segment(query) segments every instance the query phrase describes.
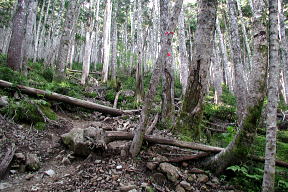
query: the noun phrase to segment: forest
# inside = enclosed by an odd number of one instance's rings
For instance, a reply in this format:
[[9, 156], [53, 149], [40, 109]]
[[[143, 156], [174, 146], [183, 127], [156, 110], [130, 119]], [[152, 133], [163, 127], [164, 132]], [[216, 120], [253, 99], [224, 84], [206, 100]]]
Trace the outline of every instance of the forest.
[[87, 192], [91, 191], [140, 192], [189, 192], [288, 192], [288, 36], [288, 0], [282, 0], [4, 0], [0, 0], [0, 191], [12, 192], [19, 191], [60, 191]]

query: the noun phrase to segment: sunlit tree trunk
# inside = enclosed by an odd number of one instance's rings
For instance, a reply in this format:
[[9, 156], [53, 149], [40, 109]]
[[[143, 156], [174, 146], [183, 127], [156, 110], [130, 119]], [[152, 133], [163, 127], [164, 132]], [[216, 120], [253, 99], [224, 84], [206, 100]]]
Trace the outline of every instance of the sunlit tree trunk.
[[241, 58], [241, 54], [240, 39], [238, 26], [237, 17], [237, 2], [234, 0], [228, 0], [229, 17], [230, 21], [230, 33], [232, 44], [232, 56], [234, 65], [235, 83], [235, 92], [237, 103], [237, 109], [238, 123], [241, 124], [241, 122], [246, 112], [247, 98], [247, 88], [244, 76], [244, 67]]
[[8, 56], [7, 63], [10, 68], [16, 71], [21, 71], [22, 69], [23, 55], [23, 44], [25, 36], [26, 22], [26, 9], [28, 2], [28, 0], [18, 0], [17, 9], [13, 19], [12, 26], [12, 34], [8, 50]]
[[197, 19], [198, 20], [195, 37], [192, 62], [190, 66], [190, 73], [188, 79], [188, 83], [179, 117], [178, 116], [176, 127], [179, 131], [189, 131], [193, 134], [192, 137], [199, 138], [200, 134], [200, 122], [201, 124], [203, 113], [202, 115], [203, 99], [207, 92], [208, 76], [211, 61], [211, 57], [213, 53], [213, 46], [215, 27], [216, 23], [217, 1], [215, 0], [210, 1], [206, 0], [199, 1], [199, 11]]
[[[152, 75], [149, 86], [149, 90], [145, 96], [144, 104], [143, 108], [141, 112], [140, 123], [135, 132], [135, 134], [130, 148], [130, 152], [133, 158], [134, 157], [140, 152], [140, 150], [143, 142], [143, 138], [148, 124], [149, 114], [150, 109], [154, 98], [156, 93], [156, 89], [159, 83], [160, 79], [160, 75], [162, 71], [164, 61], [167, 56], [167, 54], [169, 50], [169, 44], [171, 43], [172, 37], [174, 35], [163, 35], [162, 33], [161, 38], [161, 49], [153, 70]], [[173, 13], [170, 18], [165, 18], [170, 21], [168, 27], [167, 31], [169, 31], [173, 32], [175, 29], [178, 22], [178, 18], [182, 7], [183, 1], [184, 0], [177, 0], [174, 6]], [[163, 25], [162, 21], [160, 25]]]
[[65, 18], [65, 22], [64, 24], [63, 31], [60, 42], [58, 57], [56, 63], [56, 80], [62, 81], [61, 80], [66, 76], [65, 73], [65, 68], [68, 62], [68, 58], [69, 44], [71, 43], [72, 33], [75, 26], [75, 22], [77, 19], [79, 15], [80, 6], [78, 0], [72, 0], [74, 1], [69, 1], [69, 3], [67, 11]]
[[36, 27], [36, 23], [37, 7], [37, 1], [35, 0], [30, 0], [28, 7], [28, 11], [26, 27], [26, 31], [24, 48], [23, 57], [23, 70], [25, 74], [27, 72], [26, 68], [28, 63], [28, 59], [32, 58], [31, 51], [32, 49], [33, 51], [33, 35], [35, 35], [33, 32], [33, 27]]
[[[162, 74], [163, 74], [162, 82], [163, 86], [162, 98], [161, 115], [161, 120], [165, 122], [166, 121], [173, 121], [174, 117], [174, 95], [173, 91], [174, 81], [174, 75], [172, 70], [173, 58], [172, 46], [172, 42], [168, 42], [170, 43], [166, 45], [168, 50], [166, 57], [164, 57], [163, 70]], [[161, 29], [161, 35], [168, 35], [172, 36], [174, 35], [174, 31], [169, 31], [169, 20], [166, 18], [170, 16], [169, 5], [169, 0], [160, 0], [160, 20], [162, 24]]]
[[37, 59], [38, 49], [39, 44], [40, 32], [41, 29], [43, 16], [44, 14], [45, 0], [43, 0], [43, 1], [40, 13], [39, 20], [37, 27], [36, 35], [35, 38], [34, 51], [33, 62], [36, 62]]
[[213, 83], [215, 90], [214, 98], [214, 102], [217, 104], [220, 104], [221, 102], [222, 90], [223, 76], [223, 72], [219, 56], [219, 50], [218, 46], [215, 41], [213, 55], [214, 55], [213, 70]]
[[113, 16], [112, 27], [111, 45], [111, 79], [111, 80], [114, 85], [115, 88], [116, 86], [116, 77], [117, 55], [117, 47], [118, 37], [117, 39], [118, 33], [117, 21], [118, 3], [116, 2], [114, 8]]
[[178, 33], [179, 43], [180, 69], [180, 79], [182, 86], [182, 93], [184, 96], [187, 85], [187, 81], [189, 72], [188, 62], [188, 58], [186, 46], [186, 40], [185, 29], [184, 10], [184, 6], [179, 16], [179, 29]]
[[143, 74], [143, 64], [144, 50], [143, 27], [142, 25], [143, 21], [143, 9], [142, 11], [143, 2], [142, 0], [138, 0], [137, 7], [137, 53], [138, 59], [137, 57], [136, 76], [136, 96], [137, 102], [139, 102], [143, 100], [144, 94]]
[[103, 75], [102, 80], [104, 83], [108, 81], [108, 77], [110, 58], [110, 53], [111, 45], [110, 41], [111, 25], [112, 4], [111, 0], [107, 0], [106, 3], [105, 13], [105, 17], [103, 33], [104, 45], [103, 43], [104, 55], [104, 62], [103, 66], [102, 75]]
[[265, 160], [264, 173], [262, 187], [262, 192], [274, 192], [275, 174], [275, 169], [276, 147], [277, 117], [278, 95], [279, 70], [279, 61], [280, 63], [279, 54], [278, 17], [278, 1], [274, 0], [269, 0], [269, 67], [268, 74], [269, 72], [268, 83], [268, 100], [266, 110], [267, 110], [266, 117], [266, 137]]

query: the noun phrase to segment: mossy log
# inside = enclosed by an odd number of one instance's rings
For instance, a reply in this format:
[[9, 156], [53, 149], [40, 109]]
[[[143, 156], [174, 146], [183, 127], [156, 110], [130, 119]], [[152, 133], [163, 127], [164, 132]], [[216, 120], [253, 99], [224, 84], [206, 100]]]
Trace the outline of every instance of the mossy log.
[[[87, 101], [67, 96], [63, 95], [53, 92], [49, 92], [42, 90], [25, 86], [21, 85], [16, 85], [17, 90], [18, 89], [24, 93], [32, 95], [39, 95], [43, 96], [48, 99], [55, 100], [67, 103], [73, 105], [85, 108], [90, 109], [101, 112], [101, 113], [108, 114], [115, 116], [136, 112], [139, 110], [122, 110], [102, 105]], [[12, 83], [2, 80], [0, 80], [0, 87], [9, 88], [16, 87]]]

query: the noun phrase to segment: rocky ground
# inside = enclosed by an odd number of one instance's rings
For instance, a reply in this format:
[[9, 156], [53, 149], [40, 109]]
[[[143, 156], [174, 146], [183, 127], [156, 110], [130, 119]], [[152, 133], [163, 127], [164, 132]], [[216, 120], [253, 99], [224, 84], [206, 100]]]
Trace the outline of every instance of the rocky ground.
[[[77, 192], [102, 191], [128, 191], [132, 192], [143, 191], [151, 192], [156, 191], [175, 191], [179, 192], [192, 191], [196, 192], [221, 191], [233, 192], [240, 191], [230, 186], [208, 172], [197, 168], [190, 162], [185, 162], [173, 164], [164, 161], [166, 157], [194, 152], [174, 147], [170, 147], [162, 145], [156, 145], [150, 146], [145, 144], [144, 149], [137, 159], [132, 159], [126, 155], [130, 142], [128, 141], [116, 141], [109, 144], [106, 150], [100, 150], [93, 152], [87, 157], [78, 157], [64, 145], [61, 139], [61, 135], [68, 132], [74, 128], [79, 128], [83, 129], [91, 127], [100, 127], [104, 130], [133, 131], [138, 122], [138, 116], [108, 117], [102, 115], [98, 113], [66, 113], [63, 112], [58, 114], [59, 118], [57, 122], [44, 131], [38, 131], [29, 126], [16, 124], [0, 116], [0, 135], [1, 153], [0, 157], [4, 155], [5, 148], [13, 143], [17, 146], [13, 161], [5, 178], [0, 181], [0, 191], [5, 191], [9, 192], [16, 191], [73, 191]], [[153, 134], [171, 137], [173, 137], [171, 133], [155, 130]]]

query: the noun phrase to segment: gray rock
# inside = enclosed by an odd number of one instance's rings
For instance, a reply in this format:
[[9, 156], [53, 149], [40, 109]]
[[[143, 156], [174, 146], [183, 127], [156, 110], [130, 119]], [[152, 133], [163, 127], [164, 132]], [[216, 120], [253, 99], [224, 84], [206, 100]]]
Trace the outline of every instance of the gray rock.
[[213, 177], [211, 181], [216, 184], [219, 184], [220, 183], [218, 178], [217, 177]]
[[12, 184], [5, 182], [1, 183], [0, 184], [0, 190], [3, 190], [7, 188], [12, 187]]
[[51, 177], [55, 175], [55, 171], [51, 169], [48, 170], [44, 172], [44, 173], [49, 176]]
[[192, 174], [188, 176], [187, 180], [190, 182], [194, 182], [197, 178], [198, 177], [194, 174]]
[[132, 190], [136, 189], [137, 186], [135, 185], [122, 185], [124, 186], [120, 186], [119, 190], [122, 192], [128, 192]]
[[180, 176], [180, 172], [179, 169], [171, 164], [167, 163], [161, 163], [160, 166], [160, 170], [166, 174], [168, 179], [173, 182], [176, 182]]
[[129, 190], [128, 192], [139, 192], [135, 189], [131, 189], [133, 190]]
[[25, 162], [25, 158], [26, 159], [24, 154], [22, 153], [15, 153], [15, 158], [18, 160]]
[[175, 190], [177, 191], [175, 192], [185, 192], [186, 191], [181, 185], [177, 185]]
[[61, 162], [63, 165], [70, 165], [71, 163], [70, 159], [68, 157], [64, 157]]
[[158, 164], [154, 162], [148, 162], [147, 161], [146, 166], [149, 170], [155, 170], [157, 168]]
[[27, 154], [26, 157], [26, 169], [32, 171], [36, 171], [40, 169], [40, 162], [36, 154]]
[[198, 174], [197, 182], [204, 183], [208, 182], [209, 178], [208, 176], [204, 174], [200, 174], [199, 176]]
[[186, 181], [182, 181], [181, 180], [180, 185], [187, 190], [190, 190], [191, 186], [191, 184]]
[[69, 147], [69, 149], [73, 151], [75, 155], [86, 156], [87, 156], [91, 153], [92, 149], [102, 148], [106, 148], [106, 140], [105, 142], [106, 137], [105, 133], [102, 129], [91, 127], [85, 129], [75, 128], [71, 130], [71, 131], [61, 136], [63, 143]]
[[164, 174], [160, 173], [154, 173], [152, 176], [151, 181], [156, 184], [160, 186], [162, 186], [166, 183], [168, 182], [166, 176]]
[[9, 104], [9, 100], [7, 96], [3, 96], [1, 97], [0, 98], [0, 107], [5, 107]]
[[112, 141], [114, 142], [110, 142], [107, 146], [108, 149], [113, 151], [117, 151], [126, 150], [129, 146], [130, 142], [128, 141]]

